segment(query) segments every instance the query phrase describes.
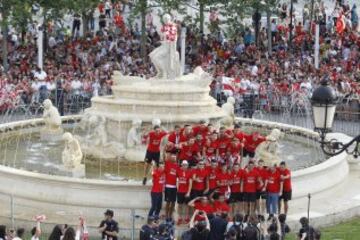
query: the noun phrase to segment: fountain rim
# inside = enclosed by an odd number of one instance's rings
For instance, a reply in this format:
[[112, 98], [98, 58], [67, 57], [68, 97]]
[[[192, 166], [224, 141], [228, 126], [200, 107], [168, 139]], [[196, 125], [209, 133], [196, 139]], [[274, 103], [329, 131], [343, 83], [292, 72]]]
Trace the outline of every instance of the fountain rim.
[[[138, 183], [141, 181], [121, 181], [80, 178], [75, 178], [64, 176], [60, 176], [33, 172], [26, 170], [0, 165], [0, 172], [7, 172], [8, 174], [12, 174], [42, 180], [80, 184], [86, 184], [104, 186], [131, 186], [144, 187]], [[335, 167], [342, 161], [345, 156], [345, 153], [340, 157], [331, 157], [316, 165], [303, 169], [296, 170], [292, 172], [292, 177], [295, 178], [303, 178], [302, 177], [315, 174], [326, 169]], [[300, 131], [313, 137], [318, 137], [318, 133], [308, 129], [291, 125], [274, 122], [260, 120], [250, 119], [236, 118], [236, 121], [240, 121], [241, 123], [251, 125], [272, 127], [273, 128], [286, 129], [294, 131]], [[4, 131], [5, 129], [12, 130], [19, 130], [23, 128], [33, 128], [43, 126], [44, 122], [42, 118], [38, 118], [36, 119], [31, 119], [1, 124], [0, 125], [0, 135], [8, 131]], [[62, 123], [77, 122], [81, 119], [82, 115], [71, 115], [62, 117]]]

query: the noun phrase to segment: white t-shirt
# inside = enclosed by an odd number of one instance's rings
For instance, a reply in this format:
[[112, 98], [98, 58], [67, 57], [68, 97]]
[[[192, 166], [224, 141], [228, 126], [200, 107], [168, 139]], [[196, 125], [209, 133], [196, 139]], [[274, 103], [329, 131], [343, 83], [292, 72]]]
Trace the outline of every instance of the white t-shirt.
[[32, 235], [31, 240], [39, 240], [39, 237], [33, 236]]
[[73, 90], [78, 90], [82, 87], [82, 83], [78, 80], [74, 80], [71, 82], [71, 86]]
[[36, 71], [35, 70], [34, 76], [35, 78], [41, 81], [45, 80], [46, 76], [47, 78], [47, 73], [46, 75], [45, 71], [41, 70], [40, 72]]

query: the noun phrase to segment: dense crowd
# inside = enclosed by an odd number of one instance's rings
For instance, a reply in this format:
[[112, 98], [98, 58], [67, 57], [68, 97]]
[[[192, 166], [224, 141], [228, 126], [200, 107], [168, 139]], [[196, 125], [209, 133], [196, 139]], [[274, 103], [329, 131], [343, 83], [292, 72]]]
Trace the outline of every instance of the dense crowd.
[[[262, 109], [269, 111], [275, 107], [285, 105], [289, 102], [300, 107], [304, 106], [304, 100], [308, 98], [323, 76], [327, 76], [339, 95], [348, 105], [350, 111], [359, 111], [360, 50], [360, 37], [358, 31], [357, 12], [346, 5], [337, 4], [331, 16], [326, 15], [324, 4], [319, 4], [320, 42], [320, 69], [314, 67], [313, 49], [314, 41], [314, 26], [310, 22], [305, 6], [302, 20], [294, 19], [293, 37], [291, 47], [289, 43], [289, 10], [287, 5], [280, 6], [278, 17], [271, 21], [272, 49], [271, 56], [267, 49], [266, 27], [260, 27], [258, 33], [254, 32], [254, 26], [247, 27], [233, 37], [225, 37], [221, 27], [208, 34], [201, 34], [195, 26], [188, 26], [186, 41], [186, 73], [200, 65], [214, 76], [214, 80], [210, 86], [212, 95], [218, 99], [220, 104], [230, 95], [234, 95], [239, 105], [245, 93], [253, 93], [258, 99]], [[82, 37], [78, 37], [79, 19], [75, 14], [72, 30], [69, 26], [61, 28], [56, 24], [50, 24], [48, 28], [49, 37], [42, 69], [38, 68], [36, 62], [36, 43], [37, 33], [35, 24], [30, 25], [23, 40], [14, 30], [9, 34], [8, 49], [9, 72], [0, 72], [0, 109], [4, 110], [20, 104], [29, 104], [41, 101], [49, 96], [55, 98], [57, 87], [65, 91], [66, 101], [74, 101], [73, 97], [89, 100], [91, 96], [111, 94], [112, 81], [111, 76], [114, 69], [120, 70], [124, 74], [143, 76], [149, 78], [157, 74], [149, 59], [142, 59], [140, 52], [140, 31], [138, 25], [129, 26], [123, 16], [123, 8], [118, 3], [113, 5], [108, 1], [104, 1], [95, 11], [98, 15], [100, 29], [95, 33], [91, 32]], [[160, 37], [149, 12], [147, 24], [147, 52], [152, 51], [159, 43]]]
[[[235, 125], [233, 129], [222, 127], [217, 129], [203, 121], [196, 125], [186, 125], [182, 128], [176, 125], [174, 131], [167, 133], [157, 126], [147, 136], [147, 150], [145, 158], [146, 163], [143, 184], [147, 183], [147, 174], [150, 164], [154, 162], [152, 174], [151, 207], [148, 215], [152, 219], [158, 219], [162, 208], [163, 195], [165, 195], [165, 212], [163, 216], [168, 223], [174, 222], [175, 205], [177, 202], [177, 225], [190, 224], [190, 227], [194, 227], [195, 222], [201, 222], [213, 217], [226, 226], [228, 218], [240, 219], [245, 222], [261, 221], [265, 223], [265, 219], [276, 222], [280, 219], [284, 223], [288, 210], [288, 202], [292, 197], [291, 172], [287, 167], [285, 162], [281, 162], [278, 166], [269, 164], [255, 156], [256, 148], [267, 139], [256, 132], [248, 134], [244, 133], [239, 126]], [[225, 239], [227, 227], [217, 237], [209, 239]], [[267, 226], [260, 233], [265, 236], [269, 234]], [[272, 229], [277, 235], [280, 228]], [[160, 149], [163, 141], [167, 143]], [[275, 217], [282, 212], [281, 218]], [[282, 202], [284, 207], [281, 212]], [[195, 236], [198, 233], [191, 233]]]

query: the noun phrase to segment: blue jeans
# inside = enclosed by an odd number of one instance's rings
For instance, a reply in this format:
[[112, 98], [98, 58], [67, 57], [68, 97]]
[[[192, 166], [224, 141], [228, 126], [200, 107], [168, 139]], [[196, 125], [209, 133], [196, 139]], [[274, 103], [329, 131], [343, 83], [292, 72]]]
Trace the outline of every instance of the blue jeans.
[[151, 192], [151, 207], [148, 216], [159, 216], [159, 214], [161, 210], [162, 206], [163, 195], [162, 191], [161, 193]]
[[277, 214], [279, 198], [279, 193], [268, 193], [266, 202], [267, 208], [269, 214]]

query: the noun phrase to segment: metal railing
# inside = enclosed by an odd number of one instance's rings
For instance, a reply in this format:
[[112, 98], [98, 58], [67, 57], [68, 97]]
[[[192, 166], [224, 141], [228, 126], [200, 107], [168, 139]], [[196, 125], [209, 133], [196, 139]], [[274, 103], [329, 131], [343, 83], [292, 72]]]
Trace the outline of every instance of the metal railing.
[[[102, 213], [107, 209], [99, 209], [93, 208], [94, 212], [99, 212], [99, 215], [91, 218], [86, 218], [89, 211], [86, 211], [86, 207], [78, 206], [79, 210], [78, 213], [69, 211], [67, 216], [65, 212], [63, 212], [61, 217], [61, 211], [56, 211], [56, 206], [51, 207], [50, 203], [44, 203], [46, 207], [42, 208], [35, 205], [33, 200], [20, 199], [10, 194], [4, 193], [0, 193], [0, 225], [6, 225], [8, 229], [12, 229], [25, 228], [27, 235], [29, 234], [31, 229], [35, 226], [34, 216], [38, 214], [44, 214], [44, 210], [48, 219], [41, 224], [43, 235], [41, 239], [45, 239], [51, 232], [54, 227], [59, 224], [66, 224], [75, 228], [76, 230], [78, 220], [80, 215], [87, 219], [89, 234], [91, 239], [99, 239], [102, 235], [97, 231], [98, 225], [102, 220]], [[115, 215], [114, 220], [119, 223], [119, 239], [123, 240], [128, 239], [134, 240], [139, 238], [139, 232], [142, 225], [146, 223], [146, 212], [142, 209], [135, 209], [133, 208], [125, 209], [109, 206], [110, 209], [114, 210]], [[30, 205], [34, 203], [34, 207]], [[36, 203], [40, 206], [41, 203]], [[118, 215], [122, 212], [121, 216]]]

